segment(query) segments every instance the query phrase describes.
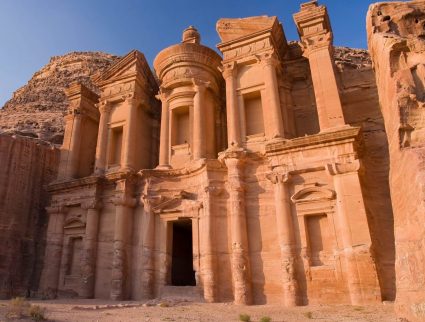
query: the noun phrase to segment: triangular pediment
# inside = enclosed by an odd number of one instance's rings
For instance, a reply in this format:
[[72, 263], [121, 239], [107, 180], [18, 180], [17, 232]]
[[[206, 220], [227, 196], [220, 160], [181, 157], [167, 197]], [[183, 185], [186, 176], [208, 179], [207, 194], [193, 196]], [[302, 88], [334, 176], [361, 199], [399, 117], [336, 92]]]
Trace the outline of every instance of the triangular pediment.
[[64, 226], [64, 229], [74, 229], [83, 228], [85, 227], [85, 223], [78, 218], [69, 218], [71, 219], [67, 220]]
[[94, 83], [98, 86], [101, 87], [110, 83], [129, 78], [140, 78], [146, 82], [151, 84], [151, 86], [156, 86], [156, 82], [144, 55], [140, 52], [136, 50], [133, 50], [126, 55], [120, 59], [114, 64], [108, 68], [102, 73], [93, 79]]

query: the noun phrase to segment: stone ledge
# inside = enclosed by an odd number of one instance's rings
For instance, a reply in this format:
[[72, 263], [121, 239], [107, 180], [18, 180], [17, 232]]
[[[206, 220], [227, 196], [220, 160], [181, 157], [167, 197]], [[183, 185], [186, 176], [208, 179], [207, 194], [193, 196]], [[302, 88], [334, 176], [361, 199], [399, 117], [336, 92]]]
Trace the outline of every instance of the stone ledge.
[[339, 141], [348, 140], [346, 139], [356, 140], [361, 132], [361, 127], [346, 127], [330, 132], [324, 132], [308, 136], [287, 140], [282, 140], [275, 142], [268, 143], [265, 148], [267, 154], [276, 153], [276, 152], [292, 150], [305, 147], [335, 142], [335, 143], [339, 143]]
[[90, 185], [99, 183], [102, 179], [102, 177], [98, 176], [87, 176], [89, 177], [85, 177], [76, 179], [71, 179], [64, 181], [57, 181], [53, 182], [47, 186], [47, 190], [48, 192], [52, 192], [67, 189], [79, 187], [86, 185]]

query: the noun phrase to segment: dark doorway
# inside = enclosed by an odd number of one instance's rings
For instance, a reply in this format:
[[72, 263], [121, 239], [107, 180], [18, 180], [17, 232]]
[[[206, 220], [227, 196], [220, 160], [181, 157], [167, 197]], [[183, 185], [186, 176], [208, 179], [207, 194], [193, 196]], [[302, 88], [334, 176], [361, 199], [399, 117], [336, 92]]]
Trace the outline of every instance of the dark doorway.
[[171, 282], [173, 286], [196, 286], [195, 273], [193, 269], [192, 233], [192, 224], [191, 220], [180, 220], [173, 223], [173, 232], [172, 255]]

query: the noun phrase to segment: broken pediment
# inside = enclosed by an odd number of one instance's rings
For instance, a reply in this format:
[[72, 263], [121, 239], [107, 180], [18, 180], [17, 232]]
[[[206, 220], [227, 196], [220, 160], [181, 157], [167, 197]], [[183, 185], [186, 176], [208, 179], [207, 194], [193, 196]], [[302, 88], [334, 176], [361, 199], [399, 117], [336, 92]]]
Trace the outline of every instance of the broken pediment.
[[268, 17], [270, 16], [254, 16], [256, 17], [240, 18], [225, 18], [221, 19], [217, 22], [216, 29], [220, 37], [222, 42], [226, 42], [238, 39], [255, 33], [272, 29], [275, 24], [279, 24], [276, 16]]
[[108, 84], [121, 80], [129, 78], [140, 78], [155, 88], [157, 86], [156, 81], [153, 76], [145, 57], [142, 53], [136, 50], [133, 50], [107, 69], [93, 80], [97, 86], [102, 87]]
[[164, 213], [183, 212], [187, 212], [193, 210], [199, 209], [202, 207], [202, 203], [191, 199], [186, 199], [191, 195], [185, 191], [181, 191], [181, 192], [177, 194], [170, 198], [165, 199], [165, 201], [159, 204], [153, 208], [154, 213]]

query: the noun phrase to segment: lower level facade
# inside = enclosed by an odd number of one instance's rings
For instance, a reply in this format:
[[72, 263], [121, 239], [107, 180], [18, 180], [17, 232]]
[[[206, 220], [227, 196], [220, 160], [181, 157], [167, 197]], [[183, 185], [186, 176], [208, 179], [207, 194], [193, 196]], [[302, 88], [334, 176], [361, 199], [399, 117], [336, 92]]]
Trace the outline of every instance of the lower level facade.
[[359, 179], [362, 167], [359, 156], [362, 139], [361, 129], [354, 127], [346, 126], [337, 130], [289, 140], [277, 139], [266, 144], [263, 152], [250, 152], [243, 148], [230, 148], [220, 153], [218, 159], [204, 159], [179, 169], [163, 169], [143, 170], [137, 173], [118, 171], [71, 180], [58, 181], [48, 186], [52, 195], [44, 270], [41, 278], [40, 291], [45, 297], [66, 296], [120, 300], [142, 300], [166, 296], [167, 286], [191, 286], [208, 302], [221, 302], [232, 301], [239, 304], [281, 303], [287, 306], [327, 303], [349, 303], [357, 305], [381, 301], [381, 294], [363, 196]]

